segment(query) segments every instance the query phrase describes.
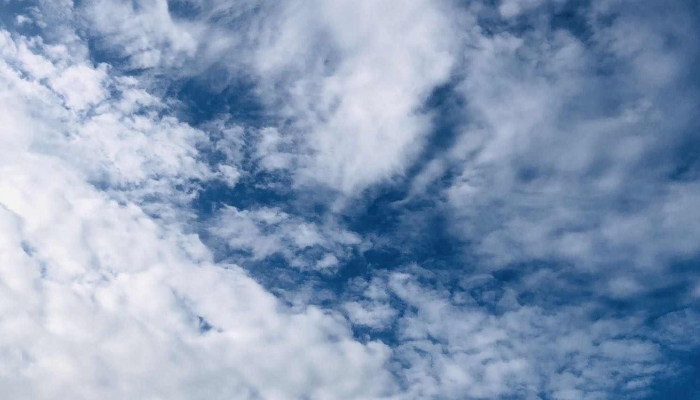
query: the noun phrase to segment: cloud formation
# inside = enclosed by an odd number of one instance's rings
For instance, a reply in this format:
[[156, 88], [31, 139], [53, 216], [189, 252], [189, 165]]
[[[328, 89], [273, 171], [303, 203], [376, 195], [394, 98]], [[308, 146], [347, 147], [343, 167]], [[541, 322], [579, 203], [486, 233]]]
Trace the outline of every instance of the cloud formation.
[[671, 385], [685, 398], [696, 397], [700, 283], [696, 265], [700, 255], [700, 200], [697, 50], [700, 9], [693, 2], [525, 0], [460, 2], [423, 0], [399, 5], [395, 2], [222, 0], [6, 1], [0, 8], [0, 391], [9, 399], [512, 399], [668, 399]]
[[[53, 84], [73, 75], [72, 65], [59, 72], [52, 61], [74, 63], [71, 59], [48, 60], [40, 43], [31, 53], [30, 43], [5, 31], [3, 37], [2, 86], [15, 96], [3, 98], [0, 204], [2, 271], [2, 390], [8, 398], [44, 399], [59, 397], [82, 398], [259, 398], [280, 399], [317, 398], [381, 398], [392, 390], [392, 378], [384, 368], [390, 349], [379, 342], [359, 343], [353, 339], [347, 324], [337, 316], [312, 307], [292, 313], [235, 265], [213, 265], [210, 253], [195, 236], [181, 232], [180, 220], [155, 219], [143, 210], [168, 210], [181, 204], [169, 204], [183, 179], [205, 179], [212, 174], [192, 154], [191, 140], [203, 134], [171, 118], [137, 111], [153, 98], [131, 87], [139, 82], [125, 78], [127, 89], [118, 96], [105, 98], [104, 67], [93, 68], [87, 60], [81, 60], [83, 86]], [[42, 62], [48, 72], [40, 78], [20, 68]]]
[[[686, 165], [683, 152], [698, 145], [688, 131], [696, 129], [697, 85], [694, 81], [688, 86], [678, 85], [687, 78], [697, 57], [693, 20], [683, 14], [683, 4], [659, 8], [651, 4], [629, 13], [625, 2], [603, 3], [575, 11], [585, 25], [578, 28], [556, 28], [537, 25], [541, 12], [530, 16], [538, 29], [518, 35], [507, 31], [479, 39], [467, 62], [469, 71], [460, 86], [467, 105], [464, 132], [447, 160], [458, 165], [459, 176], [446, 191], [447, 202], [461, 218], [457, 224], [466, 236], [477, 241], [476, 251], [496, 266], [537, 259], [554, 259], [572, 263], [586, 269], [634, 269], [638, 276], [661, 274], [669, 264], [698, 255], [696, 215], [691, 209], [698, 205], [696, 168]], [[658, 25], [664, 19], [675, 19], [673, 26]], [[612, 294], [624, 296], [625, 288]]]

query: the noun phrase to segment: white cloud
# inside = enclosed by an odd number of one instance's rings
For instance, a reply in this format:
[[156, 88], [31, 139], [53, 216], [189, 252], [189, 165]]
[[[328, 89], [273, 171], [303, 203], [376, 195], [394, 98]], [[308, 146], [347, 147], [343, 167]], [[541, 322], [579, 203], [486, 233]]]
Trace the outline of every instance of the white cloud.
[[[68, 52], [63, 45], [47, 45], [41, 39], [18, 37], [14, 40], [7, 31], [3, 33], [4, 80], [9, 92], [23, 100], [24, 111], [15, 120], [26, 114], [41, 133], [32, 138], [26, 133], [21, 140], [30, 140], [34, 150], [61, 156], [84, 173], [90, 182], [107, 187], [113, 195], [124, 201], [144, 201], [155, 198], [161, 198], [149, 212], [166, 217], [175, 211], [165, 203], [177, 206], [189, 201], [193, 195], [195, 182], [210, 179], [217, 175], [198, 158], [198, 146], [209, 146], [209, 141], [204, 132], [195, 129], [162, 112], [169, 109], [163, 102], [145, 91], [136, 79], [108, 75], [108, 66], [93, 67], [78, 52]], [[230, 173], [225, 178], [231, 180], [235, 171], [224, 169]]]
[[[189, 179], [206, 178], [209, 172], [198, 159], [194, 145], [203, 134], [174, 119], [148, 110], [163, 105], [138, 89], [136, 80], [106, 76], [107, 69], [84, 73], [85, 85], [50, 85], [18, 70], [17, 51], [28, 39], [2, 34], [3, 59], [0, 63], [0, 124], [2, 128], [0, 152], [0, 292], [2, 312], [0, 342], [0, 390], [7, 398], [196, 399], [236, 398], [297, 399], [371, 399], [387, 397], [395, 387], [385, 364], [391, 350], [377, 342], [362, 344], [354, 341], [346, 323], [337, 316], [312, 307], [292, 313], [235, 265], [212, 265], [210, 253], [195, 236], [183, 234], [180, 219], [152, 219], [140, 205], [168, 209], [177, 192], [175, 185]], [[47, 66], [56, 65], [38, 46], [31, 51]], [[74, 65], [91, 68], [86, 60], [62, 59], [67, 71]], [[116, 96], [95, 95], [108, 85], [118, 90]], [[164, 198], [147, 199], [154, 191]]]
[[545, 0], [503, 0], [499, 6], [498, 10], [502, 17], [507, 18], [513, 18], [518, 16], [522, 13], [541, 5]]
[[294, 147], [289, 137], [284, 137], [276, 128], [264, 128], [258, 134], [259, 138], [256, 147], [256, 155], [262, 168], [271, 171], [287, 169], [292, 168], [295, 156], [294, 151]]
[[344, 309], [348, 315], [349, 319], [354, 325], [365, 326], [376, 329], [387, 329], [389, 324], [396, 318], [397, 312], [390, 305], [385, 303], [381, 304], [369, 303], [365, 302], [365, 303], [354, 301], [343, 304]]
[[371, 281], [367, 282], [360, 279], [353, 280], [349, 286], [352, 300], [346, 301], [342, 306], [349, 319], [354, 325], [367, 327], [377, 330], [388, 330], [400, 313], [389, 303], [390, 298], [389, 289], [385, 280], [381, 277], [375, 277]]
[[137, 2], [92, 0], [85, 3], [79, 11], [84, 14], [90, 29], [111, 51], [115, 51], [128, 59], [130, 68], [150, 68], [162, 66], [181, 66], [186, 59], [195, 56], [199, 45], [198, 41], [203, 39], [204, 27], [182, 21], [175, 21], [170, 14], [167, 0], [146, 0]]
[[[365, 346], [351, 340], [346, 328], [335, 319], [311, 308], [303, 314], [286, 314], [275, 299], [235, 267], [224, 269], [207, 264], [206, 253], [198, 254], [197, 242], [162, 230], [135, 207], [119, 207], [73, 179], [54, 165], [33, 162], [34, 171], [22, 173], [3, 166], [3, 207], [3, 240], [3, 295], [14, 297], [14, 302], [4, 302], [3, 334], [0, 343], [4, 355], [3, 392], [12, 397], [34, 399], [62, 397], [81, 398], [258, 398], [295, 399], [305, 395], [311, 398], [376, 398], [391, 387], [390, 377], [382, 368], [389, 349], [376, 343]], [[199, 332], [198, 315], [213, 327], [207, 334]], [[46, 175], [44, 167], [51, 167], [54, 173]], [[367, 387], [369, 373], [372, 377], [372, 387]]]
[[689, 351], [700, 346], [700, 341], [695, 333], [700, 329], [700, 314], [691, 307], [689, 307], [666, 314], [655, 321], [655, 328], [657, 329], [654, 334], [659, 341], [676, 350]]
[[[280, 76], [271, 75], [273, 82], [280, 81], [288, 91], [283, 98], [289, 117], [296, 121], [296, 128], [303, 141], [302, 150], [308, 150], [312, 156], [302, 160], [300, 179], [312, 179], [344, 192], [350, 193], [401, 173], [417, 154], [430, 126], [429, 116], [420, 114], [418, 110], [433, 88], [448, 79], [453, 61], [451, 52], [455, 37], [450, 28], [452, 23], [446, 12], [434, 3], [425, 1], [396, 7], [391, 1], [359, 5], [355, 2], [323, 2], [301, 6], [295, 3], [289, 3], [298, 11], [282, 22], [284, 31], [304, 29], [312, 30], [303, 36], [313, 38], [305, 43], [297, 43], [298, 51], [276, 68], [282, 68]], [[321, 42], [320, 52], [310, 52], [307, 47]], [[270, 79], [263, 70], [262, 83]], [[264, 59], [277, 56], [267, 52]]]
[[31, 18], [30, 18], [24, 15], [17, 15], [15, 19], [15, 24], [19, 26], [20, 26], [32, 23]]
[[[339, 260], [347, 258], [355, 247], [361, 243], [360, 236], [329, 223], [325, 224], [309, 222], [286, 213], [276, 208], [262, 208], [242, 210], [227, 205], [213, 217], [214, 222], [209, 229], [212, 234], [224, 241], [230, 250], [250, 252], [251, 261], [260, 261], [277, 254], [283, 256], [292, 266], [305, 270], [316, 269], [320, 271], [333, 271], [340, 267]], [[311, 254], [305, 254], [306, 250], [311, 250]]]
[[[576, 398], [589, 399], [617, 398], [613, 392], [624, 398], [644, 395], [653, 381], [674, 372], [663, 356], [659, 345], [652, 338], [643, 336], [643, 318], [591, 318], [597, 309], [591, 305], [564, 307], [550, 311], [534, 305], [519, 305], [494, 313], [485, 306], [478, 306], [470, 295], [457, 289], [450, 291], [426, 284], [420, 284], [414, 274], [394, 273], [386, 278], [390, 293], [404, 303], [398, 320], [397, 345], [394, 358], [406, 368], [401, 371], [408, 383], [407, 398], [501, 398], [505, 397], [536, 398], [541, 393], [556, 399]], [[499, 299], [492, 299], [491, 306], [498, 304]], [[376, 305], [386, 304], [381, 299]]]
[[234, 187], [238, 182], [241, 176], [241, 172], [239, 172], [236, 168], [229, 165], [219, 165], [218, 172], [218, 177], [230, 187]]
[[[690, 64], [683, 54], [696, 42], [670, 48], [659, 28], [636, 14], [605, 24], [595, 22], [609, 11], [593, 7], [590, 44], [569, 33], [536, 29], [529, 33], [481, 32], [475, 18], [466, 33], [463, 11], [426, 0], [398, 6], [393, 2], [191, 2], [199, 14], [188, 21], [173, 16], [166, 0], [112, 2], [96, 0], [77, 10], [97, 46], [111, 56], [127, 58], [127, 68], [150, 68], [141, 75], [120, 76], [119, 66], [93, 65], [86, 42], [65, 22], [75, 23], [72, 2], [48, 2], [51, 39], [31, 38], [0, 31], [0, 391], [10, 398], [191, 399], [328, 399], [521, 398], [594, 399], [645, 395], [654, 381], [675, 370], [662, 353], [665, 348], [686, 350], [697, 345], [685, 339], [698, 323], [692, 308], [657, 319], [652, 333], [641, 315], [598, 317], [595, 303], [558, 307], [521, 303], [514, 290], [485, 290], [479, 302], [470, 291], [495, 284], [489, 274], [459, 281], [463, 289], [449, 290], [417, 272], [377, 274], [370, 282], [355, 281], [355, 296], [341, 299], [337, 312], [297, 303], [291, 310], [235, 265], [214, 263], [210, 252], [193, 233], [191, 202], [202, 184], [217, 179], [232, 187], [248, 174], [243, 161], [250, 156], [261, 170], [290, 172], [297, 190], [320, 183], [348, 195], [402, 173], [422, 149], [432, 121], [418, 110], [435, 86], [445, 82], [458, 62], [466, 72], [458, 90], [466, 100], [465, 133], [448, 153], [428, 163], [414, 183], [412, 195], [425, 190], [446, 171], [457, 167], [459, 176], [445, 193], [453, 226], [491, 266], [543, 258], [565, 260], [605, 281], [596, 289], [623, 300], [676, 281], [656, 273], [670, 260], [697, 255], [699, 188], [693, 181], [662, 182], [668, 167], [652, 165], [661, 132], [676, 147], [696, 104], [673, 86]], [[366, 242], [332, 218], [312, 220], [284, 212], [281, 207], [224, 207], [205, 223], [241, 262], [260, 265], [277, 255], [302, 271], [335, 272]], [[256, 93], [282, 122], [272, 127], [254, 130], [224, 116], [198, 129], [176, 119], [158, 79], [178, 79], [220, 66], [257, 82]], [[499, 9], [505, 19], [537, 12], [538, 1], [505, 1]], [[553, 279], [564, 288], [568, 281], [543, 268], [521, 284], [540, 290]], [[392, 346], [353, 339], [352, 325], [393, 337]], [[607, 80], [594, 73], [594, 66], [621, 68]], [[202, 147], [224, 160], [203, 160]], [[687, 35], [687, 20], [670, 29]]]
[[[461, 174], [446, 192], [454, 222], [453, 229], [474, 243], [473, 251], [491, 268], [531, 260], [554, 260], [572, 264], [584, 272], [596, 271], [613, 280], [603, 291], [621, 297], [639, 294], [670, 284], [673, 279], [661, 273], [670, 263], [699, 254], [700, 245], [687, 239], [700, 234], [693, 209], [698, 207], [697, 184], [692, 178], [674, 181], [670, 177], [687, 138], [697, 102], [690, 91], [679, 87], [682, 75], [690, 71], [698, 37], [679, 6], [661, 10], [651, 7], [642, 12], [631, 12], [623, 2], [607, 10], [580, 8], [587, 32], [569, 32], [539, 24], [532, 31], [473, 36], [461, 89], [466, 104], [463, 133], [449, 155], [443, 156], [443, 162], [455, 166]], [[680, 20], [674, 27], [659, 24], [676, 16]], [[545, 10], [531, 17], [535, 21], [550, 11]], [[619, 18], [605, 19], [616, 12]]]
[[88, 107], [95, 105], [106, 98], [107, 92], [102, 81], [106, 78], [106, 73], [104, 65], [97, 69], [84, 64], [69, 67], [64, 70], [57, 76], [51, 79], [50, 85], [53, 90], [64, 98], [68, 108], [78, 111], [82, 111]]
[[[274, 107], [272, 114], [290, 121], [276, 137], [273, 129], [262, 132], [261, 154], [264, 167], [270, 169], [289, 168], [293, 163], [299, 170], [295, 177], [301, 183], [321, 183], [348, 194], [401, 173], [418, 153], [430, 126], [430, 116], [421, 114], [419, 110], [433, 88], [447, 81], [454, 61], [453, 50], [457, 44], [449, 9], [428, 0], [397, 6], [390, 0], [361, 5], [351, 1], [332, 2], [289, 2], [274, 4], [263, 1], [255, 2], [197, 4], [197, 13], [187, 20], [171, 17], [165, 0], [140, 1], [137, 8], [130, 3], [92, 2], [86, 8], [87, 21], [100, 36], [106, 51], [117, 51], [127, 57], [133, 66], [161, 68], [175, 77], [197, 73], [213, 66], [220, 66], [234, 74], [242, 71], [257, 82], [257, 93], [266, 104]], [[279, 142], [278, 136], [294, 147], [294, 153], [274, 151]]]

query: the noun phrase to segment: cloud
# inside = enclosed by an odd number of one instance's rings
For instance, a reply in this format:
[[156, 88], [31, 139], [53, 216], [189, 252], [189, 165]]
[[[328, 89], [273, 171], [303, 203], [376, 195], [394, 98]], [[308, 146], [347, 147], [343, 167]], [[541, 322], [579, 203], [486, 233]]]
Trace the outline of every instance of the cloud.
[[349, 320], [356, 326], [363, 326], [378, 330], [386, 330], [391, 328], [399, 313], [390, 302], [390, 296], [387, 285], [385, 280], [380, 277], [375, 277], [371, 281], [355, 280], [351, 286], [351, 291], [356, 293], [355, 298], [344, 303], [342, 307], [348, 316]]
[[[461, 216], [453, 220], [455, 231], [474, 244], [471, 251], [481, 257], [483, 264], [495, 268], [536, 260], [570, 263], [582, 271], [595, 271], [614, 281], [608, 287], [611, 295], [625, 296], [676, 284], [661, 276], [670, 265], [696, 256], [700, 248], [686, 239], [697, 235], [694, 209], [698, 204], [697, 181], [690, 172], [680, 179], [674, 177], [674, 170], [687, 168], [679, 154], [698, 143], [687, 134], [695, 129], [696, 83], [683, 84], [698, 53], [689, 47], [699, 39], [693, 32], [695, 22], [684, 16], [682, 5], [660, 10], [649, 4], [633, 12], [626, 2], [612, 2], [607, 5], [574, 9], [573, 18], [580, 18], [582, 26], [575, 27], [539, 23], [537, 17], [550, 14], [550, 8], [532, 12], [533, 31], [506, 30], [492, 35], [475, 34], [460, 88], [465, 103], [462, 133], [453, 149], [441, 159], [458, 175], [444, 192], [451, 215]], [[675, 17], [679, 22], [672, 27], [658, 24]]]
[[203, 27], [174, 19], [169, 12], [168, 0], [150, 0], [135, 2], [120, 1], [116, 2], [96, 0], [86, 2], [78, 11], [85, 14], [89, 29], [93, 30], [95, 36], [111, 51], [128, 60], [128, 67], [134, 69], [151, 68], [163, 65], [181, 66], [184, 61], [196, 54], [201, 36], [205, 33]]
[[[3, 186], [3, 266], [4, 295], [10, 297], [4, 304], [2, 346], [6, 353], [3, 392], [18, 398], [88, 397], [113, 398], [222, 398], [234, 396], [238, 398], [377, 398], [391, 389], [391, 379], [382, 367], [389, 350], [379, 343], [362, 345], [352, 340], [344, 324], [314, 308], [300, 314], [285, 313], [275, 299], [233, 265], [227, 270], [208, 264], [201, 251], [197, 242], [185, 237], [169, 237], [135, 207], [125, 208], [110, 203], [89, 188], [80, 189], [77, 182], [64, 182], [55, 173], [44, 178], [22, 175], [11, 181], [5, 166], [2, 180], [12, 184], [12, 192]], [[25, 204], [18, 206], [7, 199], [13, 195]], [[63, 195], [64, 201], [52, 205], [51, 200]], [[57, 221], [37, 211], [61, 216]], [[373, 387], [367, 387], [367, 374], [372, 375]], [[37, 192], [36, 184], [45, 184], [45, 192]], [[25, 177], [28, 188], [16, 181]], [[72, 193], [66, 193], [65, 185], [70, 184]]]
[[288, 214], [276, 208], [265, 208], [242, 210], [228, 205], [213, 217], [215, 221], [209, 228], [210, 233], [224, 242], [232, 251], [249, 253], [250, 261], [260, 261], [274, 255], [282, 255], [294, 268], [324, 271], [335, 270], [339, 267], [339, 259], [346, 259], [361, 242], [361, 238], [355, 234], [330, 224], [319, 224], [301, 219]]
[[[431, 2], [414, 3], [397, 8], [389, 1], [362, 7], [353, 2], [338, 2], [331, 4], [320, 2], [311, 15], [324, 23], [319, 30], [328, 34], [330, 53], [312, 54], [307, 63], [315, 69], [292, 70], [300, 77], [282, 81], [290, 90], [287, 104], [302, 133], [305, 146], [312, 155], [300, 174], [345, 192], [353, 192], [401, 173], [415, 156], [430, 127], [430, 118], [418, 111], [434, 87], [448, 80], [453, 60], [450, 52], [454, 37], [449, 30], [451, 22], [441, 9]], [[321, 67], [324, 56], [331, 67]]]
[[[675, 366], [667, 360], [653, 336], [644, 336], [644, 319], [638, 316], [618, 317], [595, 317], [601, 310], [593, 303], [565, 306], [550, 310], [534, 304], [522, 305], [505, 290], [488, 300], [478, 295], [480, 290], [487, 289], [491, 283], [483, 280], [460, 287], [446, 287], [433, 275], [409, 270], [373, 278], [369, 287], [388, 288], [383, 296], [366, 292], [360, 301], [366, 304], [362, 309], [357, 301], [348, 303], [346, 309], [351, 319], [360, 325], [388, 327], [387, 322], [373, 322], [388, 318], [399, 328], [390, 332], [396, 342], [394, 358], [402, 367], [400, 372], [407, 387], [406, 398], [527, 398], [590, 399], [618, 397], [633, 398], [646, 396], [653, 380], [676, 374]], [[358, 310], [382, 310], [383, 318], [375, 318], [380, 312], [369, 313]], [[665, 319], [677, 318], [675, 314], [669, 314]]]
[[262, 136], [265, 144], [276, 127], [283, 140], [295, 145], [294, 152], [283, 158], [264, 158], [267, 168], [286, 168], [294, 160], [298, 169], [294, 175], [300, 184], [322, 184], [348, 195], [402, 173], [417, 155], [431, 125], [430, 117], [419, 110], [434, 88], [448, 80], [454, 60], [452, 51], [457, 42], [447, 10], [428, 0], [396, 8], [392, 1], [360, 6], [353, 2], [287, 2], [282, 5], [259, 2], [197, 4], [195, 13], [188, 18], [174, 18], [164, 0], [144, 2], [135, 8], [131, 3], [91, 2], [85, 8], [90, 26], [101, 36], [105, 52], [117, 52], [128, 59], [131, 67], [161, 68], [177, 78], [220, 66], [234, 76], [242, 71], [256, 83], [256, 94], [267, 104], [275, 105], [276, 118], [290, 121], [285, 128], [273, 126]]
[[[682, 380], [699, 345], [692, 334], [698, 325], [698, 185], [696, 96], [697, 22], [679, 4], [666, 6], [617, 0], [578, 5], [564, 1], [439, 2], [424, 0], [398, 6], [393, 2], [143, 1], [42, 2], [9, 19], [17, 31], [0, 30], [0, 391], [10, 398], [265, 399], [591, 399], [651, 397], [660, 383]], [[262, 111], [254, 117], [236, 109], [238, 97], [252, 97]], [[290, 277], [294, 287], [274, 285]]]
[[[335, 314], [312, 307], [293, 313], [235, 265], [212, 265], [211, 254], [196, 236], [182, 232], [186, 219], [154, 218], [145, 211], [170, 209], [179, 183], [194, 179], [206, 179], [210, 172], [197, 157], [194, 143], [203, 139], [201, 132], [156, 111], [166, 106], [138, 89], [138, 80], [108, 75], [108, 67], [92, 67], [86, 59], [63, 58], [55, 64], [40, 42], [3, 32], [0, 68], [2, 141], [0, 148], [0, 294], [3, 298], [0, 343], [2, 391], [8, 398], [163, 398], [178, 399], [209, 398], [327, 399], [387, 398], [394, 389], [392, 376], [384, 366], [391, 350], [379, 342], [360, 343], [354, 340], [346, 322]], [[73, 74], [72, 64], [86, 70], [83, 85], [55, 84], [51, 78]], [[38, 78], [20, 68], [35, 60], [49, 72]], [[314, 240], [302, 235], [294, 239], [302, 246]], [[22, 59], [22, 51], [31, 51], [31, 57]]]
[[498, 11], [503, 18], [514, 18], [525, 12], [529, 10], [537, 7], [541, 5], [545, 1], [539, 0], [503, 0], [498, 7]]
[[700, 344], [696, 338], [691, 332], [695, 332], [700, 324], [700, 315], [691, 307], [689, 307], [666, 314], [655, 321], [656, 329], [655, 333], [659, 341], [674, 349], [688, 352], [695, 348]]

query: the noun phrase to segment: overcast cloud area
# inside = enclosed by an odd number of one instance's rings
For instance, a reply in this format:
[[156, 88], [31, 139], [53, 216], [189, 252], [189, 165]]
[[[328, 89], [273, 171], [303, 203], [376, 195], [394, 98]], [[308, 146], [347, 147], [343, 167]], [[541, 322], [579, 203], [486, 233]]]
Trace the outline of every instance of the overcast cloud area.
[[74, 399], [194, 400], [523, 399], [527, 400], [700, 399], [700, 3], [692, 0], [372, 0], [0, 0], [0, 397], [7, 400]]

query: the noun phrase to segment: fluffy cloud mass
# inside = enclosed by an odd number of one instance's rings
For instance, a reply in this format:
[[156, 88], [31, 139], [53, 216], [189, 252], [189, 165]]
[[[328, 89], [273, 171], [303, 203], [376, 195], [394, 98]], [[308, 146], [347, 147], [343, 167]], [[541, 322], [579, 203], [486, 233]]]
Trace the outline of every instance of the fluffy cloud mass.
[[700, 343], [694, 335], [700, 325], [700, 121], [697, 117], [700, 10], [695, 2], [526, 0], [460, 2], [423, 0], [402, 4], [389, 1], [143, 0], [7, 1], [0, 5], [0, 393], [7, 399], [520, 399], [535, 400], [696, 398], [700, 393]]

